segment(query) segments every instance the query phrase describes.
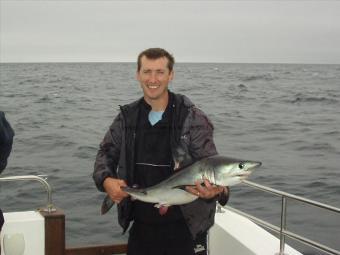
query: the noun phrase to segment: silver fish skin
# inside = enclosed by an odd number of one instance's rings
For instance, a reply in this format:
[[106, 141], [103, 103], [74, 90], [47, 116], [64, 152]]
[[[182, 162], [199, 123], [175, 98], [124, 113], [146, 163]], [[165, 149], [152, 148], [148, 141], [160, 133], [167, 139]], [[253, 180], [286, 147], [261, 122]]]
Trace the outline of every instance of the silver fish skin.
[[[134, 199], [150, 203], [154, 203], [156, 207], [178, 205], [190, 203], [199, 197], [184, 190], [186, 186], [193, 186], [197, 180], [200, 180], [202, 184], [204, 179], [208, 179], [211, 184], [222, 186], [230, 186], [238, 184], [248, 177], [253, 171], [257, 167], [261, 165], [262, 162], [236, 159], [217, 155], [202, 159], [189, 166], [174, 172], [170, 177], [155, 185], [144, 189], [136, 189], [128, 187], [121, 188], [126, 192]], [[107, 195], [102, 205], [102, 214], [106, 213], [112, 206], [114, 203]]]

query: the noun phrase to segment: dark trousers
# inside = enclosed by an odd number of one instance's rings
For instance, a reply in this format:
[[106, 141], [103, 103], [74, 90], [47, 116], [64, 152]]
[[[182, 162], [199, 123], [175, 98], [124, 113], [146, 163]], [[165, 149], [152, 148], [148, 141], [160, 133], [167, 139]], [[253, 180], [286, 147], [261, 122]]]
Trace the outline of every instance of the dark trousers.
[[129, 235], [127, 255], [206, 255], [206, 233], [200, 236], [200, 240], [194, 241], [188, 228], [185, 222], [178, 222], [169, 224], [153, 225], [134, 222]]

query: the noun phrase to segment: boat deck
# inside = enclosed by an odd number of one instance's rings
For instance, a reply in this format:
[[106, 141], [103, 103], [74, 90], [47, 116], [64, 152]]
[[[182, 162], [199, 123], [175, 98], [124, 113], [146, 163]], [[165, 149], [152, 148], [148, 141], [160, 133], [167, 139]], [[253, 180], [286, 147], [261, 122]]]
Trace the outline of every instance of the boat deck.
[[[315, 206], [340, 214], [340, 208], [338, 208], [300, 197], [244, 180], [244, 184], [272, 194], [282, 196], [281, 226], [277, 227], [238, 210], [227, 206], [223, 208], [218, 207], [215, 217], [215, 225], [210, 229], [208, 239], [208, 247], [209, 255], [220, 255], [224, 254], [243, 255], [301, 255], [301, 253], [285, 243], [285, 237], [287, 236], [323, 252], [323, 254], [340, 255], [340, 251], [336, 250], [293, 233], [286, 230], [286, 198], [294, 199]], [[1, 254], [6, 255], [13, 254], [7, 251], [11, 248], [25, 250], [25, 255], [100, 255], [125, 254], [127, 250], [127, 244], [109, 244], [75, 247], [65, 247], [65, 215], [63, 211], [52, 204], [51, 190], [47, 182], [42, 177], [36, 176], [19, 176], [17, 177], [1, 177], [0, 181], [27, 180], [37, 180], [45, 186], [48, 194], [47, 205], [40, 210], [35, 211], [15, 212], [4, 213], [5, 221], [0, 237], [1, 243]], [[269, 229], [280, 234], [280, 238], [277, 238], [263, 228]]]

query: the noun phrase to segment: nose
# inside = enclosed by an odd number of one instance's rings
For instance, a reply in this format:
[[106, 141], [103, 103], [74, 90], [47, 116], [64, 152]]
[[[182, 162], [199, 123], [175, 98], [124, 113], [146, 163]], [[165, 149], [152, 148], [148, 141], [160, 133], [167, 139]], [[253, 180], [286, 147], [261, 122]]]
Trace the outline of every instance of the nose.
[[157, 79], [156, 74], [152, 72], [149, 77], [148, 82], [152, 83], [156, 83]]
[[259, 167], [262, 165], [262, 162], [255, 162], [254, 161], [253, 166], [252, 168]]
[[255, 167], [256, 168], [259, 167], [263, 164], [260, 162], [254, 161], [256, 162], [254, 162], [249, 163], [248, 167], [249, 165], [248, 171], [253, 171]]

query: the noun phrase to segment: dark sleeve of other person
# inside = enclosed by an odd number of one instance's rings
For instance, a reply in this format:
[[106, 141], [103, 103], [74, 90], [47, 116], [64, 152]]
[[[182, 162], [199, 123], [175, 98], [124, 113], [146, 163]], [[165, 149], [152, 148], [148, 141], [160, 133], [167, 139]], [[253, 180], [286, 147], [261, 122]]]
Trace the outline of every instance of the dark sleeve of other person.
[[0, 174], [6, 168], [7, 164], [7, 160], [10, 154], [12, 147], [13, 142], [14, 132], [9, 123], [6, 119], [4, 113], [0, 111]]
[[3, 224], [4, 224], [4, 219], [3, 214], [0, 208], [0, 232], [1, 232]]
[[[14, 132], [10, 125], [6, 119], [4, 113], [0, 111], [0, 175], [5, 168], [6, 168], [7, 164], [7, 159], [11, 151], [13, 142]], [[0, 210], [0, 232], [5, 221], [4, 220], [3, 215], [1, 209]]]

